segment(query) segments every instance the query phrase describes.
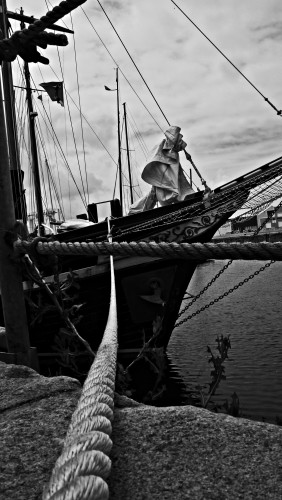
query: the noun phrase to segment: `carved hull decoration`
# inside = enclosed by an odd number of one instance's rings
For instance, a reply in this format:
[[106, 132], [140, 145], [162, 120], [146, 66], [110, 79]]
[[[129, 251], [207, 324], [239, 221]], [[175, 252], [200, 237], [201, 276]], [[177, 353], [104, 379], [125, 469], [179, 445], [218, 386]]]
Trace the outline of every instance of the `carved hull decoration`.
[[[185, 261], [178, 258], [176, 253], [175, 258], [148, 257], [140, 256], [115, 259], [115, 266], [117, 297], [119, 358], [125, 367], [133, 362], [144, 348], [165, 350], [168, 344], [177, 319], [182, 300], [197, 265], [196, 261]], [[239, 187], [240, 180], [219, 188], [207, 196], [204, 192], [195, 193], [181, 202], [140, 213], [113, 219], [111, 235], [114, 241], [203, 242], [210, 241], [219, 227], [250, 198], [247, 187]], [[82, 305], [80, 311], [81, 319], [76, 325], [80, 335], [88, 341], [94, 351], [98, 348], [107, 322], [110, 293], [109, 260], [90, 257], [60, 257], [62, 272], [72, 269], [81, 276], [79, 280], [79, 289], [75, 289], [76, 303]], [[45, 366], [50, 374], [50, 358], [57, 362], [57, 354], [52, 348], [57, 334], [63, 326], [61, 319], [49, 308], [49, 312], [41, 322], [30, 322], [31, 345], [37, 347], [41, 361], [45, 358]], [[107, 222], [103, 221], [87, 228], [74, 230], [55, 236], [60, 242], [90, 241], [99, 242], [107, 240], [108, 228]], [[259, 175], [263, 174], [263, 179], [271, 180], [271, 175], [282, 174], [282, 158], [243, 178], [242, 182], [255, 186]], [[33, 289], [29, 293], [33, 302], [40, 306], [40, 291]], [[67, 356], [72, 356], [71, 346], [60, 347]], [[140, 385], [144, 385], [144, 366]], [[273, 168], [274, 174], [268, 171]]]
[[178, 225], [160, 233], [149, 238], [149, 241], [164, 242], [174, 242], [178, 243], [189, 242], [193, 238], [205, 232], [209, 228], [213, 226], [216, 222], [220, 220], [220, 215], [217, 210], [203, 216], [195, 217], [190, 221], [186, 221]]

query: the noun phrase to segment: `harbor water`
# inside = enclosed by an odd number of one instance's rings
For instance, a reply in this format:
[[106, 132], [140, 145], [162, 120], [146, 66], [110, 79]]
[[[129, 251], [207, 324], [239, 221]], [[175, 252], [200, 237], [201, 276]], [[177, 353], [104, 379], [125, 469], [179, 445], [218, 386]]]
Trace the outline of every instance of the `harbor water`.
[[[275, 262], [268, 268], [224, 298], [175, 329], [170, 342], [168, 353], [171, 360], [177, 367], [187, 389], [191, 390], [202, 386], [203, 393], [207, 394], [211, 380], [212, 364], [208, 361], [210, 356], [207, 351], [207, 345], [211, 348], [214, 355], [218, 355], [216, 348], [216, 336], [230, 336], [231, 348], [224, 364], [226, 379], [221, 381], [213, 400], [219, 407], [227, 400], [230, 405], [232, 394], [236, 393], [239, 399], [239, 416], [274, 423], [282, 423], [282, 262]], [[266, 264], [264, 261], [234, 261], [228, 268], [188, 310], [181, 319], [223, 294]], [[187, 290], [192, 295], [198, 294], [228, 261], [209, 261], [198, 266]], [[183, 306], [187, 305], [191, 299], [183, 301]]]

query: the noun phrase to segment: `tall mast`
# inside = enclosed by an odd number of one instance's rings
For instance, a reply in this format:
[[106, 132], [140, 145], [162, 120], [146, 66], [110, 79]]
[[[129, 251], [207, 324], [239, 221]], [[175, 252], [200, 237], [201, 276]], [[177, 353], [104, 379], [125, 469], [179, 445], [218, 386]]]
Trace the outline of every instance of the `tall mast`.
[[[37, 210], [38, 228], [38, 232], [40, 236], [44, 235], [44, 217], [42, 201], [38, 158], [36, 139], [35, 128], [35, 119], [37, 115], [33, 108], [32, 93], [30, 82], [30, 78], [29, 65], [25, 60], [24, 65], [24, 72], [26, 83], [26, 91], [28, 111], [30, 138], [31, 149], [32, 167], [34, 180], [35, 196]], [[21, 20], [21, 29], [25, 29], [25, 23]], [[23, 10], [21, 7], [20, 14], [23, 15]]]
[[1, 229], [0, 234], [0, 277], [1, 297], [8, 347], [8, 354], [0, 353], [1, 360], [6, 361], [9, 357], [20, 364], [30, 366], [30, 351], [29, 336], [23, 291], [21, 271], [19, 267], [11, 257], [12, 253], [12, 240], [17, 238], [15, 213], [13, 205], [13, 197], [11, 179], [9, 171], [9, 162], [4, 111], [2, 99], [2, 89], [0, 84], [0, 156], [1, 160], [0, 165], [0, 225]]
[[127, 157], [128, 165], [129, 183], [130, 191], [131, 205], [133, 202], [133, 190], [132, 186], [131, 167], [130, 163], [129, 146], [128, 135], [127, 122], [126, 103], [123, 103], [124, 111], [125, 128], [126, 144]]
[[122, 178], [122, 174], [121, 153], [121, 146], [120, 125], [120, 120], [119, 99], [119, 83], [118, 72], [118, 68], [116, 68], [116, 75], [117, 95], [117, 111], [118, 131], [118, 158], [119, 178], [120, 198], [121, 211], [121, 215], [123, 215], [123, 197]]
[[[5, 114], [7, 133], [9, 156], [9, 162], [12, 185], [16, 219], [21, 219], [25, 224], [27, 220], [26, 204], [23, 187], [23, 173], [20, 167], [17, 132], [15, 114], [15, 103], [13, 85], [11, 62], [6, 61], [2, 61], [2, 77], [4, 96]], [[7, 39], [9, 36], [6, 0], [1, 0], [1, 7], [2, 11], [1, 20], [1, 26], [3, 37]]]

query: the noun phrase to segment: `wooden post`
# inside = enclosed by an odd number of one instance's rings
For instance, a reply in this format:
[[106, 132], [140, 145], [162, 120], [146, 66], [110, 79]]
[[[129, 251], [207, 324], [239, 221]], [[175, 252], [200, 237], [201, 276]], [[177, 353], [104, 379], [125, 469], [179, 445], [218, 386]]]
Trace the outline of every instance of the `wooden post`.
[[6, 332], [8, 348], [9, 353], [14, 353], [17, 363], [30, 366], [30, 353], [29, 336], [21, 275], [16, 263], [13, 260], [13, 245], [14, 229], [16, 221], [14, 211], [12, 189], [9, 168], [9, 163], [6, 131], [3, 106], [2, 88], [0, 84], [0, 283], [2, 303]]
[[[26, 92], [28, 112], [29, 127], [30, 139], [30, 144], [32, 164], [32, 168], [34, 180], [34, 185], [36, 205], [37, 211], [38, 229], [38, 233], [40, 236], [44, 236], [45, 231], [43, 226], [44, 222], [44, 216], [42, 200], [38, 158], [36, 137], [35, 128], [35, 118], [37, 115], [33, 108], [32, 93], [30, 82], [30, 76], [29, 65], [26, 60], [24, 63], [24, 72], [26, 84]], [[23, 20], [21, 24], [22, 31], [25, 27]], [[23, 10], [21, 7], [21, 14], [23, 14]]]
[[[22, 220], [26, 225], [27, 219], [27, 213], [26, 204], [23, 186], [23, 173], [20, 168], [16, 123], [15, 103], [11, 62], [3, 60], [2, 63], [2, 77], [4, 98], [7, 134], [7, 138], [9, 147], [9, 161], [10, 173], [12, 180], [12, 187], [16, 218]], [[6, 0], [2, 0], [2, 13], [0, 13], [0, 24], [4, 38], [9, 39], [7, 12]]]
[[126, 142], [126, 147], [128, 164], [129, 184], [130, 190], [130, 194], [131, 204], [133, 204], [133, 188], [132, 184], [131, 167], [130, 163], [129, 146], [128, 133], [127, 122], [126, 103], [123, 103], [124, 111], [125, 130]]
[[121, 214], [123, 217], [123, 193], [122, 176], [122, 172], [121, 151], [121, 144], [120, 123], [120, 119], [119, 98], [119, 83], [118, 68], [116, 68], [116, 81], [117, 89], [116, 87], [117, 93], [117, 115], [118, 135], [118, 158], [119, 178], [120, 199], [121, 210]]

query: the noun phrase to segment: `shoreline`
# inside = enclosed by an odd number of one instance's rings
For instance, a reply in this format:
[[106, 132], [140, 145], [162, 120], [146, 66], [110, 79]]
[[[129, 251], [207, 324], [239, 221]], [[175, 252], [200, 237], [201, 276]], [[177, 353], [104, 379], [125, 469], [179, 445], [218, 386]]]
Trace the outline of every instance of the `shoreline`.
[[221, 242], [227, 243], [234, 242], [243, 243], [250, 242], [254, 243], [263, 242], [269, 242], [273, 243], [282, 241], [282, 231], [266, 231], [262, 232], [255, 236], [253, 236], [253, 232], [236, 233], [232, 234], [227, 232], [225, 235], [218, 236], [214, 236], [211, 242], [214, 243], [223, 243]]

